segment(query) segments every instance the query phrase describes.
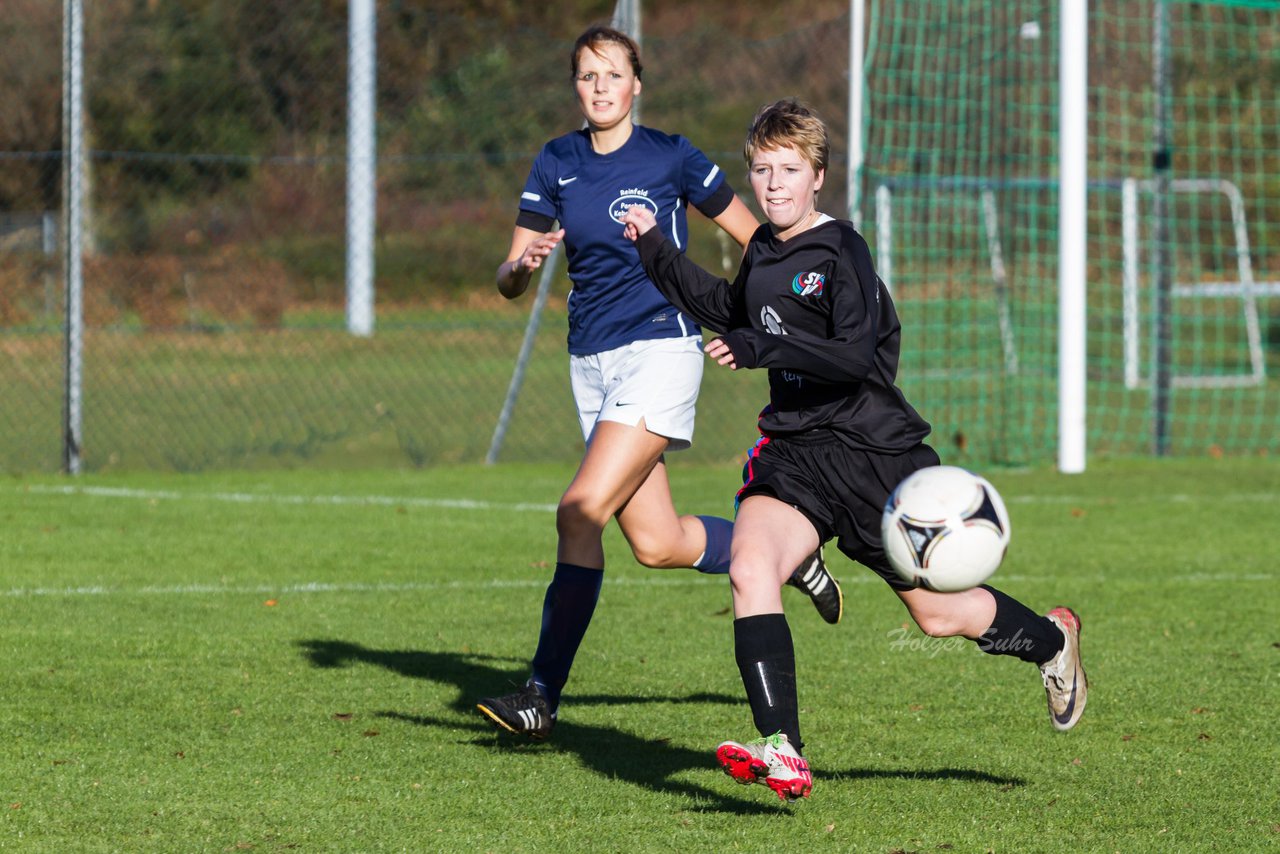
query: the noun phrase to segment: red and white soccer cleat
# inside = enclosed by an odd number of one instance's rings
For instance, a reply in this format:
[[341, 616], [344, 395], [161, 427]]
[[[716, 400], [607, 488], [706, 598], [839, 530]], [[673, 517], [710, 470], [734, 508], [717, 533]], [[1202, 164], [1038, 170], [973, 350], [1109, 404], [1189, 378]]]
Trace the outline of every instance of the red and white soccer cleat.
[[785, 734], [776, 734], [744, 743], [725, 741], [716, 750], [717, 759], [726, 773], [740, 784], [758, 783], [769, 787], [785, 802], [809, 797], [812, 790], [813, 782], [808, 762], [796, 751]]

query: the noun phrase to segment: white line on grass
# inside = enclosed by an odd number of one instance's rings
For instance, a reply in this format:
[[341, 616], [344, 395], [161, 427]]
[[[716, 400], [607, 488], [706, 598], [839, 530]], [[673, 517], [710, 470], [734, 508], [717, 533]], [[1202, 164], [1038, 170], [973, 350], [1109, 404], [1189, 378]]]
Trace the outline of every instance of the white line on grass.
[[[384, 583], [373, 584], [360, 582], [344, 583], [309, 582], [280, 585], [243, 585], [193, 584], [166, 586], [146, 586], [134, 588], [100, 586], [17, 588], [0, 591], [0, 596], [11, 598], [61, 596], [80, 597], [123, 595], [190, 595], [194, 594], [275, 595], [318, 593], [355, 593], [420, 592], [456, 589], [484, 589], [545, 588], [550, 576], [549, 572], [535, 578], [510, 580], [494, 579], [459, 581]], [[682, 578], [640, 577], [634, 578], [606, 577], [605, 585], [645, 587], [678, 586], [706, 582], [695, 575]], [[878, 580], [871, 577], [857, 581]]]
[[[488, 589], [545, 588], [550, 576], [546, 573], [535, 578], [510, 580], [492, 579], [461, 581], [386, 583], [339, 583], [309, 582], [279, 585], [243, 585], [193, 584], [166, 586], [118, 587], [97, 586], [16, 588], [0, 591], [2, 598], [144, 596], [175, 596], [216, 594], [281, 596], [295, 594], [419, 592], [459, 589]], [[1276, 582], [1280, 576], [1263, 573], [1236, 574], [1216, 573], [1189, 573], [1155, 579], [1118, 578], [1103, 576], [1085, 577], [1071, 576], [1071, 582], [1094, 584], [1134, 583], [1148, 585], [1261, 582]], [[677, 570], [670, 578], [664, 573], [631, 577], [605, 576], [606, 587], [673, 587], [706, 584], [709, 580], [690, 572]], [[869, 572], [853, 572], [839, 578], [841, 585], [881, 583], [879, 577]], [[999, 575], [1000, 583], [1045, 582], [1050, 576]]]
[[540, 586], [545, 588], [546, 578], [508, 581], [492, 579], [480, 582], [420, 582], [372, 584], [359, 582], [347, 583], [308, 582], [282, 585], [248, 585], [192, 584], [166, 586], [152, 585], [134, 588], [97, 586], [24, 588], [13, 588], [0, 594], [12, 598], [58, 596], [165, 595], [197, 595], [210, 594], [255, 595], [275, 595], [317, 593], [366, 593], [426, 591], [459, 588], [516, 588]]
[[[123, 488], [119, 487], [27, 485], [18, 490], [37, 494], [74, 495], [141, 500], [200, 500], [229, 503], [328, 506], [406, 506], [445, 509], [528, 512], [554, 512], [557, 505], [550, 503], [522, 502], [492, 502], [483, 500], [373, 495], [328, 495], [310, 496], [266, 493], [218, 492], [187, 492]], [[1066, 504], [1115, 506], [1124, 503], [1150, 503], [1243, 502], [1264, 504], [1280, 500], [1280, 494], [1263, 492], [1204, 496], [1182, 493], [1127, 496], [1122, 499], [1109, 496], [1047, 495], [1014, 495], [1005, 497], [1006, 504]]]
[[1100, 504], [1108, 506], [1118, 506], [1125, 503], [1191, 503], [1209, 502], [1216, 503], [1228, 502], [1232, 503], [1245, 502], [1265, 503], [1280, 500], [1280, 494], [1265, 492], [1261, 493], [1236, 493], [1217, 495], [1198, 495], [1182, 493], [1152, 493], [1139, 496], [1125, 496], [1121, 497], [1104, 495], [1086, 497], [1075, 495], [1016, 495], [1004, 498], [1006, 504]]
[[150, 500], [202, 500], [232, 503], [259, 503], [289, 505], [349, 505], [404, 506], [489, 511], [554, 512], [557, 505], [541, 503], [507, 503], [462, 499], [421, 498], [417, 497], [328, 495], [314, 496], [228, 492], [198, 493], [106, 487], [32, 485], [21, 488], [32, 493], [88, 496]]

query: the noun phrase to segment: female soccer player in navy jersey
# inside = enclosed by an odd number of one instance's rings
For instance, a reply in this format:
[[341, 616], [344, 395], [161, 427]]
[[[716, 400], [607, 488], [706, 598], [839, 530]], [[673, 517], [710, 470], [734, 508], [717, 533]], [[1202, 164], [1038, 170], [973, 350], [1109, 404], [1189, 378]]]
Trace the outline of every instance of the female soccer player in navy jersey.
[[793, 562], [834, 537], [843, 553], [872, 569], [890, 585], [927, 636], [971, 638], [985, 653], [1014, 655], [1040, 666], [1053, 725], [1061, 731], [1074, 727], [1085, 705], [1086, 679], [1079, 660], [1079, 618], [1069, 608], [1056, 608], [1044, 617], [986, 584], [960, 593], [939, 593], [906, 584], [892, 572], [881, 545], [880, 517], [891, 490], [914, 470], [940, 462], [924, 440], [931, 429], [895, 386], [901, 329], [891, 297], [875, 272], [866, 243], [849, 222], [836, 220], [815, 209], [830, 151], [825, 125], [809, 108], [786, 99], [764, 107], [754, 120], [744, 150], [751, 187], [769, 222], [752, 236], [737, 276], [731, 284], [697, 267], [656, 227], [652, 213], [635, 207], [622, 218], [650, 277], [671, 303], [721, 335], [707, 343], [706, 353], [723, 367], [769, 369], [770, 402], [759, 418], [761, 438], [751, 453], [733, 532], [731, 576], [736, 657], [760, 739], [745, 743], [726, 741], [717, 748], [717, 761], [738, 782], [766, 784], [785, 800], [809, 796], [812, 774], [801, 752], [794, 651], [779, 591]]
[[[670, 304], [650, 283], [620, 225], [627, 210], [638, 207], [649, 211], [675, 246], [687, 243], [686, 206], [691, 203], [743, 246], [759, 224], [714, 164], [686, 139], [632, 124], [632, 104], [641, 91], [641, 65], [635, 43], [621, 31], [594, 26], [578, 37], [571, 55], [572, 79], [586, 128], [549, 141], [537, 156], [523, 191], [508, 258], [497, 270], [497, 288], [507, 299], [520, 296], [551, 251], [564, 241], [571, 281], [568, 342], [572, 388], [587, 449], [577, 473], [559, 503], [557, 564], [545, 597], [540, 634], [529, 682], [516, 693], [479, 700], [477, 708], [499, 728], [541, 739], [550, 733], [571, 664], [593, 614], [603, 575], [602, 529], [615, 516], [638, 561], [649, 567], [693, 567], [708, 573], [727, 573], [732, 522], [718, 517], [678, 515], [673, 504], [662, 454], [691, 445], [695, 406], [703, 369], [700, 328], [690, 317]], [[806, 592], [827, 622], [838, 622], [843, 607], [839, 586], [826, 570], [816, 546], [798, 559], [788, 582]]]

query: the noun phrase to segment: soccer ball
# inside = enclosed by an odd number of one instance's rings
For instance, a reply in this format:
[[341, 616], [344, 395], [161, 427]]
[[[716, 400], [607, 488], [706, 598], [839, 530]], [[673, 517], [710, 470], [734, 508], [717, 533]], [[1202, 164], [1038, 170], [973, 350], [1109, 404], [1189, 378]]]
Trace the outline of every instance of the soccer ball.
[[935, 466], [918, 470], [902, 481], [890, 496], [882, 516], [882, 539], [889, 562], [900, 577], [914, 585], [941, 592], [953, 592], [973, 588], [988, 579], [1001, 564], [1010, 540], [1010, 524], [1006, 509], [998, 492], [987, 480], [962, 468], [951, 466]]

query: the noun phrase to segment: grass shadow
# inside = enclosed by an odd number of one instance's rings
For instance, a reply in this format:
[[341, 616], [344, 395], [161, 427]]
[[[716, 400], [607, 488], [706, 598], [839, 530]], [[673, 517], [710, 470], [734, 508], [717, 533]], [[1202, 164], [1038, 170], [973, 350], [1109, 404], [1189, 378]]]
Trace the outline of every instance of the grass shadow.
[[[786, 808], [767, 793], [751, 791], [751, 800], [731, 796], [676, 778], [694, 769], [716, 773], [710, 750], [694, 750], [641, 737], [617, 728], [564, 721], [557, 724], [555, 738], [540, 744], [506, 736], [481, 719], [473, 707], [477, 698], [524, 684], [528, 666], [525, 660], [474, 653], [376, 650], [349, 642], [330, 640], [308, 640], [298, 642], [308, 660], [318, 668], [334, 668], [360, 664], [376, 665], [408, 678], [425, 679], [457, 688], [457, 696], [447, 706], [465, 720], [383, 711], [374, 712], [377, 716], [425, 727], [468, 731], [474, 736], [464, 743], [492, 750], [507, 751], [533, 756], [540, 752], [569, 753], [597, 774], [656, 792], [686, 796], [694, 802], [689, 810], [749, 814]], [[998, 776], [971, 769], [889, 770], [855, 768], [820, 771], [819, 779], [842, 780], [896, 779], [915, 780], [951, 780], [1009, 788], [1027, 785], [1023, 779]], [[662, 696], [574, 695], [575, 706], [659, 703], [696, 703], [739, 704], [742, 698], [703, 692], [678, 697]]]
[[[474, 653], [376, 650], [345, 641], [307, 640], [298, 643], [313, 666], [324, 668], [343, 667], [359, 663], [380, 666], [406, 677], [423, 679], [454, 686], [459, 693], [447, 708], [465, 717], [467, 722], [387, 711], [375, 712], [380, 717], [426, 727], [456, 729], [461, 726], [476, 735], [468, 743], [488, 749], [516, 751], [529, 754], [544, 751], [573, 754], [586, 767], [607, 778], [618, 779], [652, 791], [686, 796], [695, 803], [690, 809], [753, 815], [773, 805], [729, 796], [675, 777], [691, 770], [716, 771], [709, 751], [698, 751], [644, 739], [620, 729], [569, 722], [557, 724], [555, 739], [539, 745], [500, 734], [476, 714], [474, 704], [477, 698], [523, 684], [527, 671], [527, 662], [521, 659], [514, 668], [515, 660]], [[740, 698], [706, 692], [680, 697], [637, 697], [606, 695], [574, 696], [574, 705], [646, 703], [738, 703]]]
[[948, 780], [997, 786], [1005, 790], [1026, 786], [1028, 782], [1020, 778], [999, 776], [972, 769], [943, 768], [928, 770], [858, 769], [831, 770], [824, 769], [821, 776], [834, 780], [847, 780], [851, 781], [889, 779], [937, 781]]

